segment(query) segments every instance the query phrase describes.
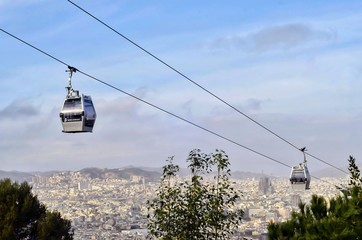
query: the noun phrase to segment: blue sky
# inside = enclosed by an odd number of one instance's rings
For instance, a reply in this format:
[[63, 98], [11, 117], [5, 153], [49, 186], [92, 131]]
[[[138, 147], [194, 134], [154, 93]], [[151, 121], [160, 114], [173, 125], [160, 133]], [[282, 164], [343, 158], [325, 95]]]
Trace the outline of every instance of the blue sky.
[[[306, 146], [310, 153], [338, 167], [346, 167], [348, 155], [355, 155], [358, 163], [362, 156], [362, 105], [361, 101], [362, 5], [360, 1], [120, 1], [80, 1], [73, 1], [114, 28], [206, 88], [297, 146]], [[0, 32], [0, 86], [2, 90], [0, 97], [0, 169], [24, 171], [47, 170], [75, 170], [87, 167], [115, 168], [131, 165], [138, 166], [161, 167], [169, 156], [175, 156], [176, 163], [184, 166], [189, 151], [197, 147], [207, 153], [221, 148], [229, 154], [232, 169], [288, 176], [289, 169], [216, 137], [142, 103], [78, 73], [73, 76], [73, 87], [81, 92], [92, 96], [98, 116], [93, 134], [63, 134], [59, 118], [59, 111], [66, 93], [67, 75], [65, 66]], [[78, 69], [250, 148], [290, 165], [294, 165], [303, 159], [301, 153], [226, 106], [82, 12], [67, 1], [23, 0], [1, 0], [0, 5], [0, 27]], [[309, 159], [309, 167], [312, 172], [328, 166], [314, 159]]]

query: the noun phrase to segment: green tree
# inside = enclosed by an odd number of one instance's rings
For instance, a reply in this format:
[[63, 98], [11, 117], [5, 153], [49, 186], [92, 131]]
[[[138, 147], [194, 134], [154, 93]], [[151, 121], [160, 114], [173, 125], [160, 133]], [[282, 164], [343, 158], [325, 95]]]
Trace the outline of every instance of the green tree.
[[65, 240], [69, 240], [73, 239], [73, 235], [71, 229], [71, 224], [69, 220], [66, 220], [61, 217], [60, 213], [55, 211], [53, 212], [47, 211], [44, 217], [40, 219], [40, 220], [38, 227], [37, 232], [38, 239], [56, 240], [61, 239]]
[[[179, 239], [177, 240], [204, 239], [229, 239], [235, 228], [240, 222], [243, 215], [243, 210], [233, 210], [241, 194], [233, 188], [230, 179], [229, 159], [223, 150], [217, 150], [212, 154], [205, 154], [197, 149], [190, 152], [187, 161], [189, 163], [188, 168], [191, 174], [191, 178], [184, 181], [180, 181], [177, 175], [180, 168], [172, 163], [173, 157], [168, 159], [168, 163], [163, 169], [163, 173], [156, 197], [148, 202], [149, 212], [149, 221], [148, 225], [149, 237], [160, 238], [166, 240]], [[212, 176], [211, 181], [205, 178]]]
[[73, 231], [69, 220], [62, 219], [58, 212], [49, 212], [44, 205], [40, 203], [37, 197], [32, 194], [30, 186], [25, 182], [20, 184], [12, 181], [9, 179], [4, 179], [0, 181], [0, 239], [8, 240], [27, 239], [49, 240], [56, 239], [61, 239], [68, 240], [73, 239]]
[[330, 239], [340, 240], [347, 239], [360, 239], [362, 235], [362, 180], [360, 176], [360, 172], [356, 164], [354, 159], [351, 155], [348, 160], [350, 177], [349, 185], [346, 189], [339, 188], [342, 194], [340, 196], [330, 199], [328, 205], [326, 199], [322, 196], [313, 195], [310, 204], [301, 203], [299, 206], [299, 212], [293, 212], [291, 217], [288, 221], [281, 223], [270, 223], [268, 227], [268, 234], [270, 239], [299, 239], [297, 240]]

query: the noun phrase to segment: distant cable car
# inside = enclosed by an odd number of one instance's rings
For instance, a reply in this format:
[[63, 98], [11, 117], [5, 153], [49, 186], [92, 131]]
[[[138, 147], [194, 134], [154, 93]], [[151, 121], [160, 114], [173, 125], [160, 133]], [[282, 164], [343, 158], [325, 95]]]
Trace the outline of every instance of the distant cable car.
[[306, 190], [310, 189], [310, 183], [311, 179], [307, 166], [306, 155], [305, 153], [306, 149], [305, 147], [301, 149], [299, 149], [303, 152], [304, 156], [304, 161], [297, 166], [292, 167], [290, 178], [290, 180], [291, 186], [293, 190]]
[[95, 122], [96, 118], [96, 114], [94, 106], [91, 97], [81, 94], [80, 95], [78, 90], [73, 90], [71, 83], [72, 74], [78, 70], [73, 67], [68, 66], [69, 70], [65, 70], [69, 73], [69, 84], [67, 88], [67, 94], [60, 112], [60, 118], [63, 128], [63, 132], [68, 133], [92, 132]]

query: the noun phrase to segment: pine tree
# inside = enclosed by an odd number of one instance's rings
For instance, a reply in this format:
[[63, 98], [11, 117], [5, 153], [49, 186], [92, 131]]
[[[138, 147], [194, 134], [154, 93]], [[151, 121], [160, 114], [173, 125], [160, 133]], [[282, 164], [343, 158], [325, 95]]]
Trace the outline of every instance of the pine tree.
[[40, 203], [37, 197], [32, 194], [30, 186], [25, 182], [20, 184], [12, 182], [10, 179], [4, 179], [0, 181], [0, 239], [12, 240], [23, 239], [36, 239], [40, 240], [55, 239], [61, 239], [68, 240], [73, 239], [73, 230], [72, 232], [70, 221], [62, 219], [58, 212], [49, 212], [44, 205]]

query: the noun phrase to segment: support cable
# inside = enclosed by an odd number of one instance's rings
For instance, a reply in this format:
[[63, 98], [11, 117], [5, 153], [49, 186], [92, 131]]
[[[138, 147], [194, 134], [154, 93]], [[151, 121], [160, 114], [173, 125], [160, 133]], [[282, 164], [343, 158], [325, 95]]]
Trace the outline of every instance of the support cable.
[[[294, 148], [300, 151], [300, 148], [267, 127], [252, 118], [235, 107], [215, 94], [187, 76], [177, 69], [161, 59], [135, 42], [109, 25], [81, 7], [72, 1], [70, 0], [66, 0], [70, 3], [94, 19], [103, 25], [135, 46], [152, 57], [178, 74], [198, 87], [207, 93], [220, 101], [229, 107], [245, 117], [273, 135], [280, 139]], [[336, 169], [344, 173], [348, 173], [342, 169], [335, 166], [311, 154], [307, 153], [307, 155], [320, 161], [327, 165]]]
[[[47, 56], [60, 63], [79, 72], [80, 73], [100, 83], [116, 90], [148, 105], [176, 118], [194, 126], [226, 141], [243, 148], [253, 153], [263, 157], [274, 162], [284, 166], [290, 169], [293, 166], [291, 166], [271, 157], [264, 154], [258, 151], [252, 149], [239, 143], [220, 134], [201, 126], [201, 125], [197, 124], [175, 114], [158, 106], [140, 98], [117, 87], [99, 79], [91, 75], [76, 68], [71, 66], [65, 62], [44, 51], [37, 47], [8, 32], [1, 28], [0, 27], [0, 31], [10, 36], [28, 46]], [[317, 177], [310, 175], [312, 177], [319, 180], [333, 185], [327, 181], [321, 179]]]

